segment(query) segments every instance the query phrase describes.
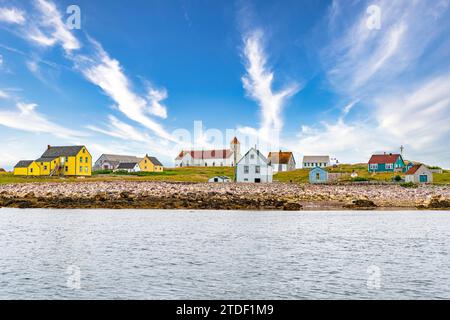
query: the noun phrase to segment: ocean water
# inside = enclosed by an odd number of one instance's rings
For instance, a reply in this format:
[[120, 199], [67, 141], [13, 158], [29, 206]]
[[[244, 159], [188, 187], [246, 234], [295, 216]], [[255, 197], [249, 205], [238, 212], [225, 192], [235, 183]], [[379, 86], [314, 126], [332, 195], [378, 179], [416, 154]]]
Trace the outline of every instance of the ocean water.
[[221, 211], [91, 210], [68, 210], [0, 209], [0, 299], [379, 299], [450, 299], [450, 212], [427, 211], [421, 212], [243, 212]]

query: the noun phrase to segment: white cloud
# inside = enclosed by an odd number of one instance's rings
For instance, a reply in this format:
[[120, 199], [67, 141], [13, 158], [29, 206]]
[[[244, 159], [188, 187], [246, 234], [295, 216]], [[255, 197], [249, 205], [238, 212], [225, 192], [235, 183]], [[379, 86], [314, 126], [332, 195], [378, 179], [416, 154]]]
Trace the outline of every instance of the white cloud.
[[242, 77], [243, 84], [247, 94], [259, 104], [262, 118], [261, 125], [259, 130], [261, 138], [268, 140], [279, 134], [283, 126], [282, 113], [283, 108], [288, 98], [292, 96], [298, 92], [299, 88], [298, 84], [291, 84], [276, 93], [273, 89], [274, 74], [267, 66], [267, 58], [262, 46], [262, 37], [263, 35], [261, 31], [255, 31], [244, 37], [244, 54], [247, 74]]
[[29, 39], [43, 46], [52, 46], [59, 42], [68, 54], [73, 50], [80, 49], [81, 45], [77, 38], [73, 35], [64, 22], [62, 17], [56, 6], [53, 2], [45, 0], [35, 0], [36, 7], [42, 16], [42, 18], [36, 21], [36, 25], [32, 25], [29, 30], [28, 35]]
[[0, 8], [0, 21], [6, 22], [8, 23], [17, 24], [21, 25], [25, 23], [26, 19], [25, 18], [25, 14], [23, 11], [16, 8]]
[[87, 128], [94, 131], [107, 135], [117, 138], [125, 140], [130, 140], [140, 142], [147, 142], [151, 140], [151, 139], [146, 133], [140, 132], [134, 127], [128, 124], [121, 121], [114, 116], [110, 115], [108, 118], [110, 123], [107, 125], [108, 129], [102, 129], [92, 125], [88, 125]]
[[33, 104], [17, 103], [16, 110], [10, 111], [0, 111], [0, 125], [11, 128], [36, 133], [49, 133], [62, 138], [84, 137], [86, 134], [74, 130], [68, 129], [49, 120], [45, 115], [41, 114], [36, 111], [37, 105]]
[[9, 97], [9, 96], [5, 91], [1, 90], [0, 91], [0, 98], [1, 98], [5, 99]]
[[[147, 113], [151, 113], [155, 111], [155, 106], [149, 106], [145, 98], [141, 97], [132, 91], [130, 82], [124, 73], [120, 64], [117, 60], [111, 58], [103, 49], [100, 44], [92, 40], [96, 50], [96, 57], [77, 57], [75, 60], [77, 67], [90, 82], [100, 87], [106, 95], [116, 102], [118, 109], [130, 119], [138, 123], [151, 130], [160, 137], [169, 140], [173, 140], [170, 134], [165, 130], [163, 126], [148, 116]], [[152, 102], [157, 105], [163, 96], [152, 97]], [[160, 108], [158, 111], [161, 112]]]
[[147, 99], [150, 106], [149, 113], [162, 118], [167, 118], [167, 107], [160, 102], [166, 99], [167, 99], [168, 95], [167, 90], [163, 89], [159, 90], [151, 87], [148, 90], [148, 92]]

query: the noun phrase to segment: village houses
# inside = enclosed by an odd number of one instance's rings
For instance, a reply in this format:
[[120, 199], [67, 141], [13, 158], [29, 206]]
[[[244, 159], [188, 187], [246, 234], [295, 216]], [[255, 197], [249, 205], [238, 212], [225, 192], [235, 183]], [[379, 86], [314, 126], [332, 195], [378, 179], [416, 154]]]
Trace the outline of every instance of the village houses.
[[292, 171], [296, 169], [296, 163], [292, 152], [282, 152], [281, 150], [278, 152], [270, 152], [268, 156], [268, 159], [270, 164], [273, 168], [273, 172], [275, 173], [280, 172]]
[[17, 163], [14, 168], [14, 175], [31, 176], [90, 176], [92, 169], [92, 158], [89, 152], [85, 146], [51, 146], [49, 145], [41, 157], [35, 160], [22, 160]]
[[304, 155], [302, 164], [303, 168], [310, 169], [317, 167], [324, 168], [331, 166], [330, 156], [310, 156]]
[[114, 170], [112, 171], [121, 170], [132, 172], [142, 171], [145, 172], [163, 172], [163, 165], [156, 157], [152, 157], [147, 154], [142, 158], [134, 156], [126, 155], [102, 154], [97, 160], [94, 165], [94, 171], [103, 170]]

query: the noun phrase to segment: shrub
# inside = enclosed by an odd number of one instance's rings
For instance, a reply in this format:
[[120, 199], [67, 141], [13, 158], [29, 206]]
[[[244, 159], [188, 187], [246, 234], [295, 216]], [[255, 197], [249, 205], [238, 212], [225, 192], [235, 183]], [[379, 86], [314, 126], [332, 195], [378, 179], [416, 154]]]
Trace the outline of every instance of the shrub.
[[405, 188], [418, 188], [418, 185], [411, 182], [407, 182], [409, 183], [402, 183], [401, 186]]
[[402, 177], [400, 175], [396, 175], [394, 178], [394, 181], [398, 182], [402, 181]]
[[110, 170], [99, 170], [95, 171], [92, 173], [93, 175], [104, 174], [110, 174], [114, 171]]
[[369, 179], [362, 177], [355, 177], [357, 178], [352, 178], [351, 181], [356, 182], [364, 182], [369, 181]]

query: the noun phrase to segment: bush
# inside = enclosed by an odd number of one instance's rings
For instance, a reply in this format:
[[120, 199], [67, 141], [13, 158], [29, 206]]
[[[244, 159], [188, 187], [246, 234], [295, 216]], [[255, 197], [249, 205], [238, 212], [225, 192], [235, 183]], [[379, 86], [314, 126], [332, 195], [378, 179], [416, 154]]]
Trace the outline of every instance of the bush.
[[407, 182], [409, 183], [402, 183], [401, 186], [405, 188], [418, 188], [418, 185], [411, 182]]
[[93, 174], [93, 175], [104, 174], [110, 174], [114, 171], [110, 170], [96, 170], [98, 171], [94, 171]]
[[402, 181], [402, 177], [400, 175], [396, 175], [394, 178], [394, 181], [398, 182]]

